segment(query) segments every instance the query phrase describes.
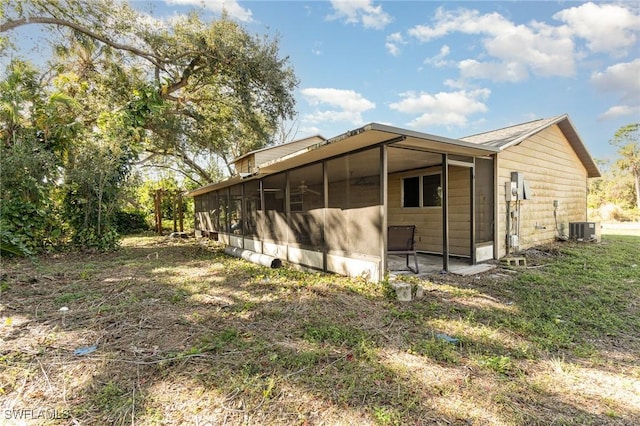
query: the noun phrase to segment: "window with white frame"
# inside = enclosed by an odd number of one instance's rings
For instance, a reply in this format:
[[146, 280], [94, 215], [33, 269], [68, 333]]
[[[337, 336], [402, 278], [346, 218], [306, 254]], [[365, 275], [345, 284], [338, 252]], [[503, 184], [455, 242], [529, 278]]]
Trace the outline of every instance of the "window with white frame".
[[423, 175], [407, 177], [402, 179], [402, 207], [438, 207], [442, 205], [441, 173], [433, 173]]

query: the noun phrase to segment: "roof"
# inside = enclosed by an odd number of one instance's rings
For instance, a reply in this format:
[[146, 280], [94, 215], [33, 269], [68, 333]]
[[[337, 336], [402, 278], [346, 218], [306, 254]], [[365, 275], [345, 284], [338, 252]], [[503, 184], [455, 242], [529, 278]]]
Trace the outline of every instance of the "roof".
[[[303, 148], [262, 164], [258, 164], [258, 172], [249, 176], [234, 176], [221, 182], [211, 184], [188, 192], [188, 196], [195, 196], [234, 185], [241, 182], [259, 178], [361, 149], [383, 144], [432, 152], [472, 156], [492, 155], [519, 143], [541, 131], [554, 125], [558, 125], [586, 169], [589, 177], [600, 177], [600, 173], [593, 159], [589, 153], [568, 116], [565, 114], [555, 117], [537, 120], [458, 139], [453, 139], [376, 123], [370, 123], [360, 128], [349, 131], [328, 140], [321, 137], [311, 137], [292, 142], [306, 141], [311, 144], [302, 144]], [[250, 153], [235, 160], [266, 150], [283, 147], [279, 145]]]
[[601, 175], [596, 164], [579, 135], [575, 127], [567, 114], [561, 115], [549, 118], [536, 120], [487, 132], [460, 138], [460, 140], [485, 146], [489, 146], [497, 148], [501, 151], [518, 144], [530, 137], [554, 125], [558, 125], [571, 146], [574, 150], [587, 171], [589, 177], [600, 177]]
[[253, 155], [270, 151], [282, 151], [288, 153], [301, 149], [309, 145], [316, 143], [318, 139], [327, 140], [322, 136], [318, 134], [315, 135], [280, 144], [269, 146], [256, 150], [250, 152], [234, 159], [234, 163], [242, 159]]
[[243, 178], [235, 176], [224, 181], [208, 185], [188, 192], [188, 196], [195, 196], [253, 179], [261, 178], [265, 176], [358, 150], [383, 144], [414, 149], [419, 149], [436, 153], [444, 153], [471, 156], [479, 156], [492, 155], [500, 152], [497, 148], [459, 140], [403, 129], [376, 123], [370, 123], [360, 128], [346, 132], [331, 139], [318, 141], [297, 151], [271, 161], [258, 165], [259, 172]]
[[499, 150], [489, 146], [479, 146], [473, 143], [395, 127], [376, 123], [371, 123], [362, 127], [310, 146], [284, 157], [259, 165], [260, 172], [269, 174], [278, 172], [347, 153], [381, 144], [389, 144], [393, 146], [427, 150], [431, 152], [475, 156], [479, 156], [496, 154]]

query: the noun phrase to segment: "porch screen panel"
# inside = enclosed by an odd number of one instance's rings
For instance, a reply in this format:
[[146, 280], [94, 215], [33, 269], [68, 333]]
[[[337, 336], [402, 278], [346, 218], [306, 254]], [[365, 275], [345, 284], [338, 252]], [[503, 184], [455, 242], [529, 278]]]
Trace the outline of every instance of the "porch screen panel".
[[194, 230], [202, 230], [204, 229], [202, 224], [204, 219], [202, 218], [203, 212], [202, 204], [203, 196], [202, 195], [194, 197], [194, 213], [195, 211], [194, 220]]
[[211, 193], [208, 193], [201, 196], [201, 211], [200, 215], [201, 223], [201, 229], [208, 230], [212, 230], [210, 215], [210, 201]]
[[242, 194], [242, 184], [231, 186], [230, 190], [229, 221], [229, 232], [236, 235], [243, 235], [243, 229], [242, 224], [243, 218], [242, 203], [243, 199]]
[[258, 234], [258, 229], [257, 227], [258, 219], [257, 215], [259, 210], [261, 210], [260, 183], [257, 179], [244, 184], [244, 232], [246, 236], [256, 237]]
[[257, 215], [258, 221], [258, 231], [259, 235], [263, 240], [282, 243], [287, 242], [287, 224], [285, 199], [286, 177], [284, 173], [263, 178], [264, 203]]
[[219, 226], [220, 232], [229, 232], [229, 198], [228, 187], [219, 191], [218, 192], [218, 198], [219, 220]]
[[475, 197], [476, 201], [475, 218], [475, 238], [477, 243], [493, 241], [494, 225], [494, 193], [493, 189], [494, 181], [494, 159], [484, 159], [478, 158], [476, 161], [476, 174]]
[[377, 148], [338, 158], [327, 162], [329, 183], [329, 206], [327, 214], [325, 233], [329, 251], [338, 251], [379, 256], [381, 240], [380, 158], [380, 148]]
[[324, 205], [322, 164], [318, 163], [313, 165], [292, 170], [289, 174], [290, 191], [289, 189], [290, 221], [289, 244], [297, 244], [307, 249], [318, 250], [323, 249], [323, 211]]
[[213, 202], [213, 198], [217, 195], [213, 192], [209, 192], [209, 193], [202, 196], [202, 217], [204, 222], [203, 224], [204, 228], [208, 231], [214, 231], [213, 216], [216, 212], [216, 208]]
[[328, 207], [326, 211], [325, 222], [325, 243], [329, 252], [349, 252], [349, 246], [347, 238], [348, 214], [348, 195], [349, 185], [348, 181], [349, 173], [349, 165], [348, 157], [344, 156], [327, 162], [328, 188]]
[[210, 230], [218, 232], [222, 231], [220, 224], [220, 210], [219, 191], [207, 193], [207, 216], [208, 230]]

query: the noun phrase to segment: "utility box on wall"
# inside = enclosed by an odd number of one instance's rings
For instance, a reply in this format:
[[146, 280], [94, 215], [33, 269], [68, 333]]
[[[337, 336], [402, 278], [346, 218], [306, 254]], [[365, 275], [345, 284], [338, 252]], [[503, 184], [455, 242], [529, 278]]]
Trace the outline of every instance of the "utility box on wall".
[[533, 199], [533, 194], [528, 182], [524, 178], [524, 174], [521, 172], [511, 172], [511, 181], [506, 183], [506, 200], [509, 201], [530, 200]]
[[569, 237], [571, 240], [586, 241], [595, 241], [600, 242], [601, 240], [600, 224], [596, 222], [569, 222]]

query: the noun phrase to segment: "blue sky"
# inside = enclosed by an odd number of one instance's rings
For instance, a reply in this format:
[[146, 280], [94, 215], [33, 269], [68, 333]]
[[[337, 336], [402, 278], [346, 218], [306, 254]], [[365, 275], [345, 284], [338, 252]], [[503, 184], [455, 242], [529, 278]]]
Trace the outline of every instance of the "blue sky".
[[172, 19], [197, 7], [210, 17], [218, 17], [223, 9], [252, 33], [279, 36], [281, 55], [288, 57], [300, 82], [295, 94], [299, 116], [294, 126], [297, 139], [313, 134], [332, 137], [372, 121], [448, 137], [460, 137], [536, 119], [568, 113], [592, 155], [600, 159], [613, 158], [616, 150], [608, 142], [620, 126], [640, 121], [640, 2], [608, 2], [542, 1], [530, 2], [374, 1], [370, 0], [312, 1], [158, 0], [132, 2], [133, 6], [158, 19]]
[[288, 56], [301, 83], [295, 94], [299, 116], [296, 125], [298, 137], [319, 133], [325, 137], [332, 137], [370, 122], [378, 122], [449, 137], [460, 137], [535, 119], [568, 113], [593, 156], [597, 158], [612, 157], [616, 151], [608, 142], [619, 127], [640, 120], [640, 4], [636, 2], [513, 2], [379, 1], [363, 0], [332, 1], [234, 1], [169, 0], [163, 3], [155, 2], [154, 17], [168, 16], [202, 5], [214, 14], [224, 9], [253, 33], [279, 35], [282, 56]]

